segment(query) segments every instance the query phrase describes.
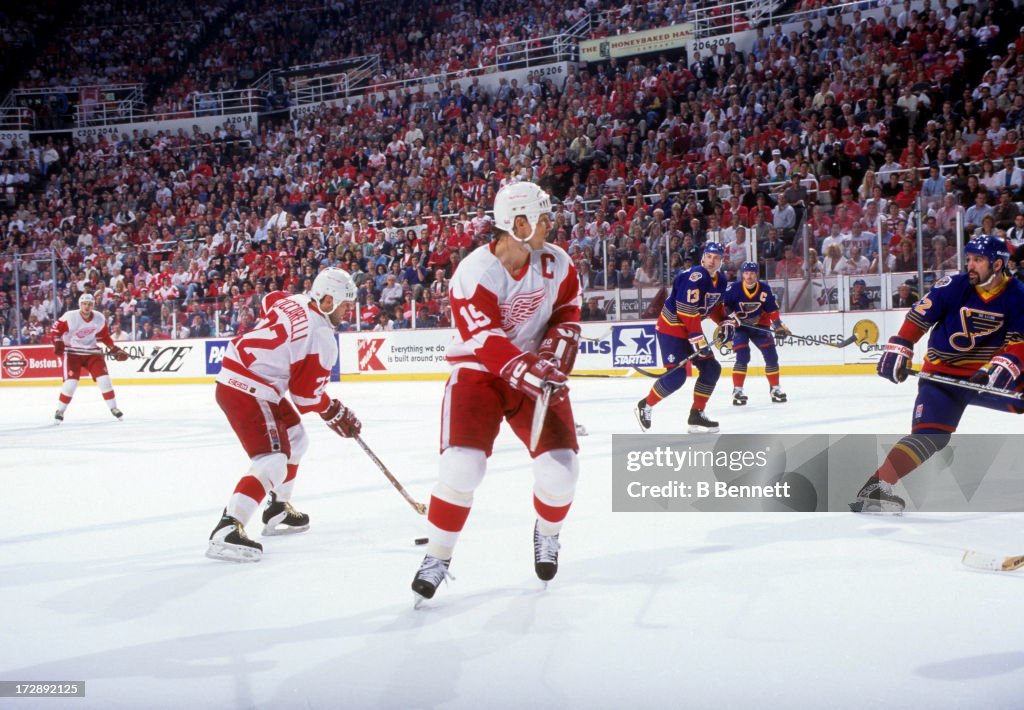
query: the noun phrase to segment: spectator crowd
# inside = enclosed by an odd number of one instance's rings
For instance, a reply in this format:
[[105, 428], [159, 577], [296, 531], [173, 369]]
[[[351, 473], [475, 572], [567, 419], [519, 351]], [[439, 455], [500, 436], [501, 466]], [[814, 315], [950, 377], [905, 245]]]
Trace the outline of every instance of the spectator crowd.
[[[362, 96], [295, 120], [273, 119], [216, 129], [106, 136], [81, 142], [53, 139], [11, 149], [0, 164], [8, 208], [0, 217], [0, 332], [12, 342], [44, 342], [49, 321], [91, 291], [121, 337], [159, 338], [243, 333], [257, 322], [262, 295], [277, 288], [301, 293], [323, 266], [341, 266], [355, 275], [359, 288], [359, 320], [344, 327], [386, 329], [449, 325], [448, 281], [466, 253], [491, 239], [489, 209], [496, 190], [510, 180], [535, 179], [559, 197], [551, 238], [574, 257], [584, 289], [659, 287], [696, 261], [706, 240], [726, 245], [726, 269], [734, 273], [743, 261], [758, 260], [765, 278], [801, 279], [917, 270], [917, 231], [924, 233], [925, 267], [932, 274], [955, 268], [957, 217], [967, 232], [1004, 233], [1016, 247], [1024, 243], [1024, 173], [1016, 164], [1024, 105], [1024, 17], [1013, 3], [884, 5], [879, 21], [856, 10], [820, 17], [814, 6], [801, 30], [761, 27], [749, 53], [727, 44], [712, 55], [650, 55], [578, 66], [557, 79], [539, 72], [486, 89], [478, 77], [453, 75], [505, 40], [572, 25], [581, 9], [554, 2], [396, 5], [389, 17], [374, 16], [372, 6], [331, 4], [300, 12], [296, 3], [274, 5], [247, 0], [184, 70], [166, 95], [243, 82], [271, 64], [250, 65], [249, 42], [296, 63], [370, 52], [381, 54], [394, 77], [449, 72], [438, 91]], [[595, 4], [606, 32], [640, 28], [687, 15], [693, 7], [656, 3], [617, 10]], [[13, 312], [15, 271], [20, 277], [20, 333]], [[32, 190], [8, 176], [28, 176]]]

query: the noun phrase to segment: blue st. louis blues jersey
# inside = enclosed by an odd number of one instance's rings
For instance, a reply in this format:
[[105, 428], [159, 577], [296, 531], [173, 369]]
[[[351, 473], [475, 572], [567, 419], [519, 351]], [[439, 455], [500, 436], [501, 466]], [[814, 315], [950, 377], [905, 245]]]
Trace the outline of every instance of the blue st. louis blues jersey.
[[737, 280], [729, 285], [724, 294], [723, 300], [727, 314], [735, 314], [741, 323], [747, 325], [767, 326], [778, 319], [778, 306], [770, 285], [763, 281], [758, 281], [753, 290], [749, 292], [741, 280]]
[[915, 341], [931, 328], [923, 370], [964, 376], [972, 374], [1000, 351], [1009, 350], [1019, 357], [1024, 356], [1024, 284], [1012, 278], [1004, 277], [993, 287], [985, 289], [971, 285], [967, 273], [941, 278], [923, 299], [918, 301], [908, 313], [899, 335]]
[[711, 274], [702, 266], [698, 265], [680, 273], [675, 279], [670, 293], [665, 303], [657, 325], [658, 332], [683, 338], [702, 333], [701, 323], [704, 317], [711, 317], [718, 323], [724, 312], [721, 301], [726, 286], [725, 278], [721, 273]]

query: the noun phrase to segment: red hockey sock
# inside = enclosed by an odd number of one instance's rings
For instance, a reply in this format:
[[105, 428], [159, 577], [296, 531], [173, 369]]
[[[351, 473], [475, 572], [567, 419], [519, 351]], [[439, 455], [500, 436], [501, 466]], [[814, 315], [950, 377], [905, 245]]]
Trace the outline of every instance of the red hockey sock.
[[653, 388], [649, 392], [645, 399], [646, 403], [650, 406], [654, 406], [663, 399], [657, 394]]
[[571, 506], [571, 503], [561, 506], [553, 506], [543, 503], [535, 494], [533, 498], [535, 510], [541, 519], [549, 523], [561, 523], [565, 518]]
[[428, 521], [441, 530], [456, 533], [462, 530], [470, 512], [470, 508], [454, 504], [432, 495], [428, 510]]
[[266, 494], [264, 487], [257, 477], [250, 475], [246, 475], [239, 481], [234, 492], [235, 493], [244, 495], [254, 500], [257, 504], [262, 501]]
[[779, 372], [769, 373], [766, 375], [770, 387], [774, 387], [779, 385], [780, 377]]
[[291, 481], [296, 478], [297, 472], [298, 464], [287, 463], [286, 468], [287, 473], [283, 482], [287, 483]]
[[908, 450], [897, 444], [889, 453], [883, 463], [875, 473], [875, 477], [890, 484], [894, 484], [918, 467], [920, 463]]
[[695, 392], [693, 399], [693, 404], [692, 408], [699, 411], [704, 411], [709, 397], [710, 396]]
[[734, 370], [732, 375], [733, 385], [736, 388], [742, 388], [745, 382], [746, 372]]

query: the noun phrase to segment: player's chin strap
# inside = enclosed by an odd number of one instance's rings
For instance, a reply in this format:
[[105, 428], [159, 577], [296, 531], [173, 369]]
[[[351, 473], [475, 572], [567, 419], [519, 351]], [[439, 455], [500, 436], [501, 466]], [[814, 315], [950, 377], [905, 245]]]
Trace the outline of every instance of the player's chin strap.
[[513, 240], [520, 244], [530, 252], [535, 250], [530, 243], [536, 234], [540, 219], [539, 215], [532, 227], [530, 235], [524, 238], [519, 238], [512, 232], [509, 233]]
[[1002, 280], [1005, 270], [1005, 265], [1003, 270], [996, 272], [994, 269], [993, 272], [987, 280], [983, 283], [978, 285], [978, 289], [979, 288], [986, 290], [991, 290], [991, 288], [995, 283], [997, 279]]
[[329, 312], [323, 312], [321, 304], [323, 297], [320, 299], [312, 299], [315, 304], [316, 309], [318, 313], [319, 313], [329, 320], [330, 320], [330, 315], [338, 309], [342, 305], [343, 301], [338, 301], [335, 305], [334, 309]]

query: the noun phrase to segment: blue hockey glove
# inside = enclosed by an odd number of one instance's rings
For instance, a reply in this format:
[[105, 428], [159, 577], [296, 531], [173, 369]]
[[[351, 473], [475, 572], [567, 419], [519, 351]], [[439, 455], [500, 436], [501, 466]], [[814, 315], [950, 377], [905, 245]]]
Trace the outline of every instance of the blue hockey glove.
[[907, 374], [913, 355], [913, 342], [899, 336], [892, 336], [886, 345], [882, 356], [877, 365], [877, 371], [878, 375], [895, 383], [901, 383], [907, 378]]
[[994, 357], [971, 377], [971, 381], [981, 384], [986, 384], [992, 387], [1009, 391], [1014, 391], [1022, 383], [1022, 363], [1015, 355], [1004, 353]]

